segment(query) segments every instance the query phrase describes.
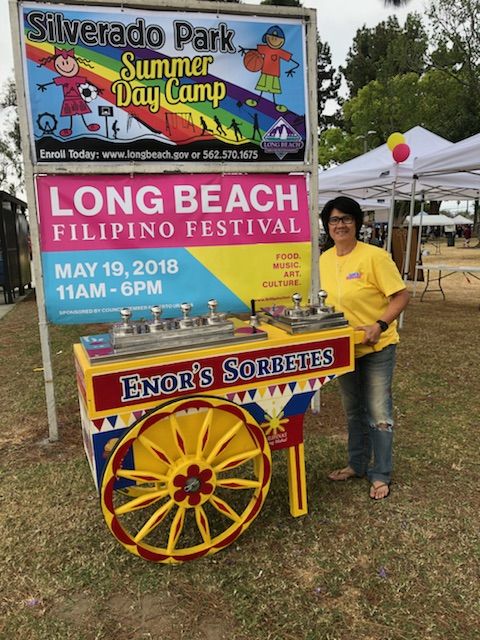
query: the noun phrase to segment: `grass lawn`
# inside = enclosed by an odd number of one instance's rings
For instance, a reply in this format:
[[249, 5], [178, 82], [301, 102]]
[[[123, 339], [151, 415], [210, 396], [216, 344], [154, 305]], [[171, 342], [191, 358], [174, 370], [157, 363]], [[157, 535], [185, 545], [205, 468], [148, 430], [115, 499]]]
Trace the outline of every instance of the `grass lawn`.
[[[305, 429], [309, 515], [293, 519], [289, 513], [285, 451], [275, 452], [271, 489], [259, 517], [235, 544], [208, 558], [176, 566], [150, 564], [126, 552], [107, 530], [81, 442], [71, 343], [80, 335], [97, 332], [94, 326], [50, 327], [61, 441], [49, 445], [35, 303], [33, 296], [20, 303], [0, 321], [0, 416], [0, 535], [2, 555], [0, 578], [0, 640], [397, 640], [477, 640], [480, 636], [480, 490], [480, 431], [479, 412], [480, 384], [480, 282], [456, 273], [444, 281], [446, 301], [437, 293], [413, 298], [405, 316], [395, 381], [396, 427], [394, 480], [390, 499], [376, 503], [368, 498], [368, 485], [365, 479], [333, 484], [326, 479], [328, 471], [345, 463], [345, 426], [335, 381], [322, 390], [320, 415], [306, 414]], [[480, 265], [480, 249], [442, 246], [437, 256], [433, 246], [424, 262]]]

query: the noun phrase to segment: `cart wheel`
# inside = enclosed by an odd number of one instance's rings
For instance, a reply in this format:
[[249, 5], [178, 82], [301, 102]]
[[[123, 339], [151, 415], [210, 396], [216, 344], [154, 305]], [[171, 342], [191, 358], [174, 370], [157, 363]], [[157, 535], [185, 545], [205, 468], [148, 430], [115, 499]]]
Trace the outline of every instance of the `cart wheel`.
[[106, 522], [114, 536], [132, 553], [154, 562], [177, 563], [192, 560], [218, 551], [235, 541], [257, 516], [268, 492], [271, 475], [271, 457], [268, 443], [262, 430], [249, 413], [241, 407], [222, 398], [203, 396], [192, 396], [163, 404], [136, 422], [118, 443], [107, 461], [101, 485], [101, 505]]

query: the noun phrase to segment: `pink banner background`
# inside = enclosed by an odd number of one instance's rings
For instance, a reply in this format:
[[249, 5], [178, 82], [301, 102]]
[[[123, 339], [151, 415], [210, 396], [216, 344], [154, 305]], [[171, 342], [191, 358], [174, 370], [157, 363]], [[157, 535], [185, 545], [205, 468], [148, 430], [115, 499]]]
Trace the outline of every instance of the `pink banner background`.
[[229, 175], [209, 174], [155, 175], [151, 174], [131, 177], [122, 175], [68, 176], [39, 176], [36, 181], [42, 250], [47, 252], [136, 248], [215, 246], [224, 245], [306, 242], [310, 241], [310, 230], [306, 178], [302, 175], [267, 174], [263, 175]]

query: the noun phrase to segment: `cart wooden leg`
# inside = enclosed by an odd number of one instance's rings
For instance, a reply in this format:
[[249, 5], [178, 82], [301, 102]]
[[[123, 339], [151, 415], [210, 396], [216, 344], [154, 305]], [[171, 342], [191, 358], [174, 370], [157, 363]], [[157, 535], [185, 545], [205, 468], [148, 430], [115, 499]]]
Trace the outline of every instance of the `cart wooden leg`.
[[292, 516], [296, 517], [304, 515], [308, 512], [307, 504], [306, 477], [304, 449], [304, 444], [300, 443], [288, 448], [288, 477], [289, 491], [290, 511]]

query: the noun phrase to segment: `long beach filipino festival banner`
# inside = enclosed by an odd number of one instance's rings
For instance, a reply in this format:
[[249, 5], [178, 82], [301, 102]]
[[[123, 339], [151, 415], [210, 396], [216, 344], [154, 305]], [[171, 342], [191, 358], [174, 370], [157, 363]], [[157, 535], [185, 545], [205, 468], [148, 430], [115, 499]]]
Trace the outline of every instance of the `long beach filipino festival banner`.
[[134, 161], [225, 162], [303, 162], [306, 156], [307, 124], [305, 28], [301, 20], [193, 12], [146, 11], [128, 8], [57, 5], [26, 2], [20, 4], [23, 61], [33, 160], [37, 162], [130, 162]]
[[47, 317], [54, 323], [85, 323], [118, 321], [121, 307], [131, 307], [134, 318], [148, 317], [151, 305], [161, 305], [165, 317], [180, 316], [178, 309], [182, 302], [192, 302], [194, 315], [207, 312], [209, 298], [216, 298], [222, 311], [240, 313], [249, 312], [251, 299], [256, 299], [260, 306], [271, 306], [272, 301], [289, 301], [293, 293], [300, 292], [306, 300], [310, 284], [311, 254], [309, 212], [305, 175], [142, 174], [144, 175], [37, 176], [36, 184]]

